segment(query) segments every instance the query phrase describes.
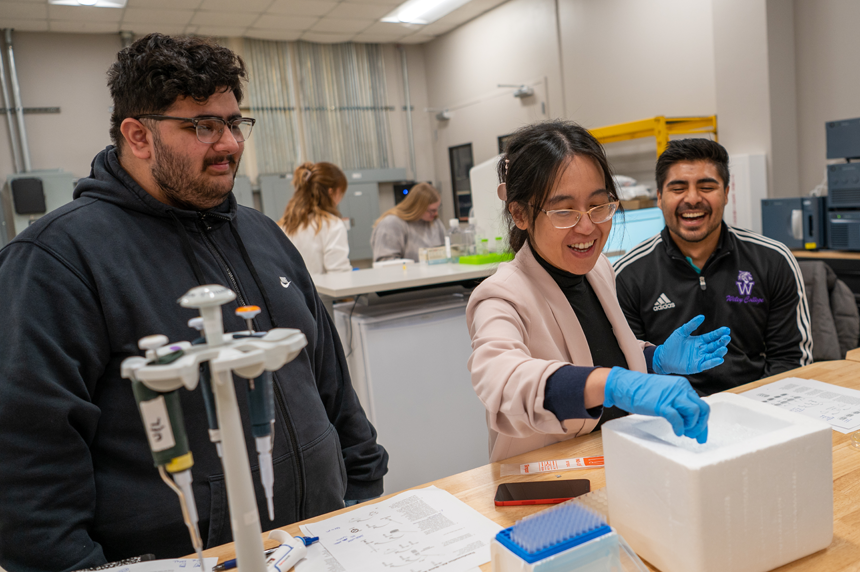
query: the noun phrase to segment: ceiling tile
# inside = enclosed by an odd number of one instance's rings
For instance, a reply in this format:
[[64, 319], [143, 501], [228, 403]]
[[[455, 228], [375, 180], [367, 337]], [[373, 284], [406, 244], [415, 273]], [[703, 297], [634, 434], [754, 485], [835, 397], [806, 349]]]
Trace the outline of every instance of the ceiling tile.
[[0, 18], [4, 18], [3, 27], [7, 27], [6, 22], [7, 19], [28, 19], [47, 18], [47, 4], [38, 4], [19, 2], [0, 2]]
[[423, 43], [434, 40], [435, 36], [424, 34], [418, 33], [407, 36], [398, 41], [399, 43], [408, 44], [416, 44]]
[[246, 27], [240, 26], [228, 26], [206, 25], [199, 25], [195, 33], [202, 36], [223, 37], [243, 37]]
[[340, 18], [350, 18], [378, 20], [393, 10], [391, 5], [364, 3], [360, 4], [356, 3], [341, 3], [328, 13], [325, 17]]
[[365, 30], [375, 22], [371, 20], [339, 19], [330, 18], [326, 16], [321, 19], [310, 29], [315, 32], [346, 33], [356, 33]]
[[267, 13], [260, 16], [253, 24], [253, 28], [258, 29], [281, 30], [301, 30], [303, 31], [308, 29], [320, 19], [318, 17], [310, 16], [292, 16], [276, 15]]
[[282, 30], [260, 29], [250, 28], [245, 31], [244, 36], [250, 38], [281, 41], [293, 41], [298, 40], [303, 31], [297, 30]]
[[376, 22], [372, 25], [361, 32], [364, 34], [381, 34], [402, 36], [416, 32], [423, 28], [423, 26], [411, 24], [392, 23], [384, 22]]
[[126, 8], [122, 20], [122, 24], [131, 23], [149, 23], [158, 24], [163, 23], [169, 25], [178, 25], [183, 26], [188, 24], [194, 12], [189, 10], [144, 9], [138, 8]]
[[126, 24], [124, 21], [120, 26], [122, 30], [127, 30], [133, 32], [136, 36], [141, 37], [153, 33], [159, 33], [169, 35], [181, 35], [185, 33], [185, 26], [179, 25], [152, 23], [132, 23]]
[[198, 11], [193, 16], [190, 22], [191, 24], [213, 26], [237, 28], [245, 28], [252, 24], [257, 18], [257, 14], [244, 12], [208, 12]]
[[198, 8], [202, 0], [128, 0], [127, 8], [134, 7], [160, 9], [186, 9], [193, 10]]
[[8, 19], [4, 19], [2, 24], [4, 28], [10, 28], [17, 32], [18, 31], [24, 31], [28, 32], [39, 31], [48, 31], [49, 27], [47, 19], [20, 20], [14, 19], [12, 20]]
[[420, 33], [436, 36], [444, 34], [460, 25], [459, 23], [447, 22], [443, 22], [440, 20], [431, 24], [424, 26]]
[[68, 6], [48, 5], [48, 16], [50, 20], [75, 21], [82, 21], [94, 23], [99, 22], [101, 23], [112, 22], [118, 23], [123, 13], [123, 9]]
[[275, 0], [273, 4], [269, 7], [267, 11], [272, 13], [283, 14], [311, 16], [322, 16], [326, 14], [336, 6], [338, 2], [323, 0]]
[[273, 0], [241, 0], [241, 3], [236, 0], [203, 0], [198, 9], [209, 11], [235, 11], [239, 10], [243, 11], [259, 13], [267, 9]]
[[304, 32], [300, 39], [311, 42], [324, 43], [342, 43], [350, 41], [354, 34], [332, 34], [317, 32]]
[[352, 41], [360, 43], [394, 43], [399, 41], [403, 36], [379, 34], [359, 34], [353, 37]]
[[64, 20], [50, 20], [49, 25], [50, 31], [55, 32], [90, 33], [119, 33], [119, 23], [92, 21], [82, 21], [76, 20], [72, 21]]

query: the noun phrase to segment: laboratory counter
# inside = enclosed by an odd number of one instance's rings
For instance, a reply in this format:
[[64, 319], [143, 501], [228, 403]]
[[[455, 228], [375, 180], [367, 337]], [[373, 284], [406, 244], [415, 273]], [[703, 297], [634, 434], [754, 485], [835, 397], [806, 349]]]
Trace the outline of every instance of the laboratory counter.
[[[833, 454], [834, 536], [830, 547], [775, 569], [781, 572], [815, 571], [826, 572], [855, 572], [860, 562], [860, 488], [860, 451], [852, 446], [850, 436], [832, 430]], [[604, 468], [600, 468], [522, 476], [500, 477], [500, 463], [492, 463], [475, 469], [440, 479], [415, 488], [433, 485], [447, 491], [483, 515], [507, 528], [525, 516], [543, 510], [546, 506], [495, 507], [493, 499], [497, 485], [503, 482], [553, 480], [557, 478], [586, 478], [590, 480], [592, 491], [605, 486]], [[733, 389], [732, 393], [740, 393], [788, 377], [808, 378], [849, 388], [860, 390], [860, 349], [850, 352], [846, 360], [820, 362]], [[579, 457], [598, 456], [603, 454], [601, 434], [598, 432], [555, 444], [503, 461], [516, 464]], [[220, 562], [235, 556], [232, 543], [204, 551], [204, 556], [217, 556]], [[291, 535], [300, 535], [299, 524], [321, 520], [355, 509], [350, 507], [285, 527]], [[489, 562], [481, 566], [482, 571], [489, 572], [491, 568]], [[265, 540], [265, 547], [275, 546], [277, 542]]]
[[494, 273], [498, 264], [471, 265], [446, 263], [433, 265], [413, 263], [402, 265], [394, 265], [376, 268], [356, 270], [352, 272], [329, 273], [312, 276], [316, 288], [331, 315], [334, 300], [366, 294], [404, 290], [458, 283], [486, 278]]

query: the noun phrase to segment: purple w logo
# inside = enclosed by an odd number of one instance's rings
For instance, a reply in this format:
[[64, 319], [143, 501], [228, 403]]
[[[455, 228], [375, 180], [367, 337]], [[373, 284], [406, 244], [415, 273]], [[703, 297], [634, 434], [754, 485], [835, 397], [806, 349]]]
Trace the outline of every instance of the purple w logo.
[[741, 295], [750, 295], [753, 287], [755, 283], [753, 277], [751, 273], [747, 271], [740, 271], [736, 284]]

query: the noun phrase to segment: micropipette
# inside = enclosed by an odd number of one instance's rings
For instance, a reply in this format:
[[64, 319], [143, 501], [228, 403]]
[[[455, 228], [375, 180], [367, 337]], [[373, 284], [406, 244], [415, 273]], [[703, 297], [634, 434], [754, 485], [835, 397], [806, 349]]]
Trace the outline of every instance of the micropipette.
[[[272, 457], [274, 414], [274, 395], [272, 373], [266, 371], [256, 378], [249, 380], [247, 388], [250, 419], [257, 452], [260, 471], [260, 478], [266, 497], [270, 521], [274, 520], [273, 490], [274, 484], [273, 462]], [[261, 312], [259, 306], [244, 306], [236, 309], [236, 315], [244, 319], [248, 327], [248, 336], [255, 336], [252, 320]]]
[[[189, 530], [193, 546], [203, 569], [202, 542], [198, 528], [198, 516], [192, 488], [191, 468], [193, 464], [193, 457], [189, 450], [178, 390], [166, 392], [158, 392], [151, 389], [138, 380], [132, 379], [132, 387], [143, 421], [154, 462], [162, 479], [179, 497], [184, 521]], [[182, 348], [159, 356], [157, 350], [168, 342], [168, 337], [161, 335], [143, 337], [139, 342], [139, 347], [145, 351], [148, 362], [155, 365], [170, 364], [184, 354]], [[173, 476], [172, 481], [167, 473]]]
[[[214, 395], [212, 391], [210, 371], [208, 362], [203, 362], [200, 366], [200, 375], [199, 384], [202, 394], [209, 428], [208, 432], [210, 440], [215, 445], [219, 458], [223, 458], [223, 453]], [[201, 336], [193, 341], [191, 345], [199, 345], [206, 342], [205, 335], [203, 331], [203, 317], [196, 317], [188, 320], [188, 326], [193, 328], [200, 332]]]

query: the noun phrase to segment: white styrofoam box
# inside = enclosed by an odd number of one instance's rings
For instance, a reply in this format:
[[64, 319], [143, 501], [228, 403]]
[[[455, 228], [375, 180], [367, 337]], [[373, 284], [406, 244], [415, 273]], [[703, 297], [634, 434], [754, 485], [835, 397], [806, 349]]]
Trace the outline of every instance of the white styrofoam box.
[[675, 437], [668, 422], [661, 418], [635, 415], [607, 422], [602, 428], [610, 522], [639, 555], [664, 572], [765, 572], [829, 546], [833, 533], [832, 435], [829, 424], [733, 394], [716, 394], [705, 399], [711, 406], [708, 441], [703, 446], [686, 437]]

